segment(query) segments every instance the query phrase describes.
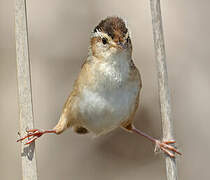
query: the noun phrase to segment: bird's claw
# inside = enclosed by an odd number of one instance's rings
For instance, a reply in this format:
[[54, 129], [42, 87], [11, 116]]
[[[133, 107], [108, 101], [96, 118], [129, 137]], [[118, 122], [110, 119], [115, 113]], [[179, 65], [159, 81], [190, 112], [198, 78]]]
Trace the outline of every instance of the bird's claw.
[[17, 140], [17, 142], [22, 142], [24, 139], [28, 138], [28, 140], [25, 144], [25, 145], [30, 144], [35, 141], [35, 140], [41, 136], [45, 133], [45, 131], [38, 129], [29, 129], [31, 130], [26, 130], [27, 134], [27, 135]]
[[178, 155], [182, 155], [175, 147], [170, 144], [174, 144], [176, 142], [174, 141], [164, 141], [162, 142], [158, 140], [156, 142], [155, 152], [158, 152], [156, 151], [161, 150], [171, 157], [173, 158], [175, 157], [175, 153], [180, 154]]

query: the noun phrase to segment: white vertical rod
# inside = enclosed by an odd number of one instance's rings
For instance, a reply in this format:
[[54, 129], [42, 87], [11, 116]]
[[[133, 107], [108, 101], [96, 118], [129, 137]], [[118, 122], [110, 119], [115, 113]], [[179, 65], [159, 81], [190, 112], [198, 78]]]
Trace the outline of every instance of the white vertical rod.
[[[33, 128], [33, 114], [32, 97], [30, 69], [29, 52], [28, 42], [27, 21], [26, 0], [16, 0], [15, 15], [16, 40], [16, 52], [17, 70], [18, 90], [19, 104], [20, 126], [20, 135], [24, 135], [27, 128]], [[36, 154], [35, 153], [35, 143], [30, 144], [32, 145], [26, 146], [21, 143], [21, 150], [22, 170], [22, 174], [23, 180], [37, 180]]]
[[[150, 0], [150, 2], [152, 18], [153, 34], [155, 51], [156, 63], [158, 75], [158, 84], [159, 90], [160, 106], [161, 110], [162, 126], [163, 140], [165, 141], [170, 140], [174, 140], [173, 133], [173, 127], [171, 109], [170, 94], [168, 84], [168, 79], [166, 61], [166, 57], [164, 41], [161, 12], [160, 4], [160, 0]], [[166, 156], [166, 170], [167, 180], [176, 180], [178, 179], [177, 175], [177, 171], [175, 158], [172, 158], [168, 156]]]

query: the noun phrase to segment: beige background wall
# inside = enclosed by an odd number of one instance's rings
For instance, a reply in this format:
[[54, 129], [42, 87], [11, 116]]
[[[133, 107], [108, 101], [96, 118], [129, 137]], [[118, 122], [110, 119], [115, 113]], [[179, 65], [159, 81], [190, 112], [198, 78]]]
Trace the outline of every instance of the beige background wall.
[[[90, 33], [94, 26], [103, 18], [109, 15], [118, 15], [126, 18], [132, 32], [132, 38], [134, 50], [133, 57], [136, 65], [140, 68], [143, 80], [143, 90], [141, 96], [141, 105], [135, 118], [137, 127], [156, 137], [161, 137], [161, 130], [155, 66], [149, 1], [143, 0], [133, 0], [127, 1], [117, 0], [113, 1], [109, 0], [82, 0], [29, 0], [28, 5], [28, 15], [30, 48], [32, 68], [32, 77], [35, 123], [37, 128], [51, 128], [56, 124], [63, 105], [72, 87], [74, 81], [87, 54]], [[195, 180], [200, 179], [205, 180], [209, 179], [210, 144], [209, 140], [210, 114], [209, 110], [210, 104], [210, 53], [209, 49], [210, 35], [210, 13], [209, 9], [210, 4], [208, 0], [199, 1], [195, 0], [178, 0], [174, 1], [162, 1], [162, 9], [167, 55], [167, 61], [172, 99], [174, 123], [176, 132], [176, 138], [180, 148], [184, 155], [178, 159], [179, 174], [180, 180]], [[86, 179], [90, 180], [97, 179], [103, 180], [150, 179], [161, 180], [165, 179], [165, 172], [164, 161], [161, 155], [154, 155], [151, 143], [142, 138], [119, 129], [106, 136], [93, 140], [86, 136], [81, 136], [74, 134], [70, 130], [59, 136], [46, 136], [37, 141], [37, 153], [38, 167], [40, 180], [48, 179], [53, 180], [79, 180]], [[4, 180], [21, 179], [20, 144], [16, 143], [18, 128], [18, 114], [16, 76], [14, 23], [14, 1], [0, 0], [0, 128], [0, 179]]]

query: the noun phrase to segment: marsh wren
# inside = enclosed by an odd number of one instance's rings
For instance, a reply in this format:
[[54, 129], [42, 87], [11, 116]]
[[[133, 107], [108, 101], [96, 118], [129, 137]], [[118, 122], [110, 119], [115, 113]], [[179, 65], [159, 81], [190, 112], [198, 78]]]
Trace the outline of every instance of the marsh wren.
[[135, 114], [139, 104], [139, 97], [142, 83], [140, 74], [132, 59], [132, 45], [128, 29], [124, 21], [118, 17], [108, 17], [100, 22], [94, 29], [91, 35], [88, 57], [82, 66], [81, 70], [70, 95], [65, 104], [59, 121], [55, 127], [51, 130], [43, 130], [35, 129], [27, 130], [27, 135], [17, 141], [21, 141], [30, 137], [26, 143], [28, 145], [44, 134], [51, 133], [60, 134], [70, 126], [76, 133], [83, 134], [91, 133], [96, 136], [105, 134], [119, 127], [120, 127], [130, 132], [133, 132], [145, 137], [154, 143], [160, 149], [173, 158], [176, 153], [181, 154], [170, 144], [176, 142], [173, 141], [162, 142], [142, 132], [134, 127], [133, 122]]

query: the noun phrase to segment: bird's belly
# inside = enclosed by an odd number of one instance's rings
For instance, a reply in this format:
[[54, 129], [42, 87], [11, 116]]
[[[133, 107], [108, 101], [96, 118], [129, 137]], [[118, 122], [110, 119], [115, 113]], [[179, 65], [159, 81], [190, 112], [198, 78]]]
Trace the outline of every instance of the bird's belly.
[[80, 114], [82, 118], [85, 127], [89, 129], [89, 130], [97, 135], [99, 134], [103, 134], [107, 132], [112, 130], [117, 127], [123, 122], [127, 120], [133, 111], [135, 107], [136, 99], [138, 95], [139, 88], [138, 83], [133, 83], [123, 87], [116, 88], [110, 89], [111, 88], [105, 89], [107, 88], [95, 90], [93, 91], [89, 89], [84, 89], [81, 94], [81, 99], [79, 104]]

